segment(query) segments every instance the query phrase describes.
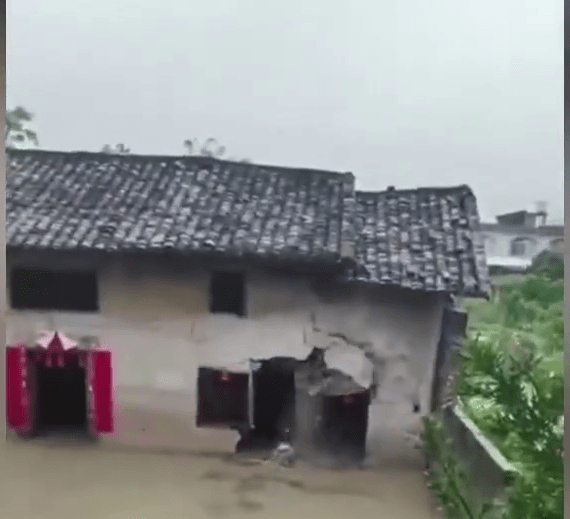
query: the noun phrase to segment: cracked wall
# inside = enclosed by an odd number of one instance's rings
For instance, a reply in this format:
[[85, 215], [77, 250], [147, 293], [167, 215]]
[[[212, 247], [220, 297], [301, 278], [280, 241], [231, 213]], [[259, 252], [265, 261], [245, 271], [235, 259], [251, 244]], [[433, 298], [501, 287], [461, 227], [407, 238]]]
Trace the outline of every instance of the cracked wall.
[[[444, 303], [444, 298], [387, 289], [373, 291], [360, 288], [334, 297], [327, 293], [313, 316], [312, 338], [314, 344], [324, 348], [328, 343], [332, 351], [339, 350], [343, 353], [335, 356], [336, 367], [361, 379], [365, 383], [372, 379], [372, 398], [369, 415], [368, 450], [379, 462], [388, 459], [401, 459], [417, 461], [417, 436], [422, 424], [421, 418], [429, 412], [432, 381]], [[360, 350], [369, 363], [357, 362], [358, 354], [353, 350]]]
[[[324, 348], [327, 365], [348, 374], [362, 387], [377, 386], [370, 410], [369, 442], [372, 450], [385, 450], [386, 435], [398, 438], [417, 423], [420, 415], [428, 409], [432, 373], [441, 317], [440, 304], [432, 298], [403, 295], [401, 291], [388, 292], [351, 289], [324, 294], [303, 278], [285, 278], [251, 271], [247, 278], [247, 317], [242, 319], [232, 316], [210, 315], [208, 311], [208, 278], [207, 273], [190, 269], [175, 272], [143, 264], [135, 266], [116, 265], [105, 268], [100, 275], [101, 312], [96, 314], [51, 313], [9, 311], [7, 318], [7, 342], [56, 327], [69, 334], [98, 336], [102, 345], [113, 352], [116, 408], [116, 431], [107, 441], [121, 443], [198, 450], [233, 449], [236, 437], [232, 431], [201, 430], [194, 427], [196, 404], [196, 374], [199, 366], [223, 367], [245, 371], [249, 369], [249, 359], [288, 356], [304, 360], [315, 346]], [[421, 413], [413, 413], [413, 404], [420, 403]]]

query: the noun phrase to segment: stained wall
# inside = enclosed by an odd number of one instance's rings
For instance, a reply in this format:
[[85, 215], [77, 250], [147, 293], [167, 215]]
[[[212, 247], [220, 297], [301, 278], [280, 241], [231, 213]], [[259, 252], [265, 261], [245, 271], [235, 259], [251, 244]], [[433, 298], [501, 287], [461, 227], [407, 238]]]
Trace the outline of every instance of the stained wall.
[[[243, 318], [209, 313], [209, 272], [189, 265], [167, 268], [157, 263], [123, 264], [116, 262], [99, 266], [100, 312], [94, 313], [7, 311], [7, 342], [33, 338], [43, 331], [56, 329], [71, 335], [97, 335], [102, 346], [113, 353], [116, 429], [102, 441], [119, 444], [164, 449], [202, 451], [227, 451], [233, 449], [236, 439], [234, 431], [195, 428], [197, 370], [200, 365], [248, 370], [249, 359], [288, 356], [305, 359], [314, 347], [326, 348], [326, 363], [347, 373], [366, 388], [372, 383], [374, 370], [378, 384], [376, 396], [370, 407], [368, 439], [368, 450], [372, 460], [413, 456], [413, 435], [419, 428], [422, 415], [428, 411], [434, 364], [441, 323], [442, 305], [439, 298], [394, 289], [355, 287], [341, 289], [336, 287], [318, 288], [307, 278], [270, 274], [256, 270], [246, 272], [247, 315]], [[413, 411], [414, 403], [419, 404], [419, 412]]]

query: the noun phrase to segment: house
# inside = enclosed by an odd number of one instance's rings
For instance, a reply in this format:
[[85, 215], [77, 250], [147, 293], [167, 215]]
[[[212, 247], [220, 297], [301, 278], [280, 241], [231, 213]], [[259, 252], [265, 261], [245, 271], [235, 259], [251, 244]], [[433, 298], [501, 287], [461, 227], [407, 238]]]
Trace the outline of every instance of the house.
[[[365, 442], [370, 456], [394, 453], [410, 427], [417, 426], [433, 404], [441, 378], [445, 321], [452, 295], [486, 296], [488, 287], [485, 254], [479, 239], [476, 199], [468, 187], [356, 192], [353, 174], [231, 163], [210, 158], [145, 156], [10, 150], [8, 154], [7, 229], [9, 383], [12, 388], [12, 424], [29, 433], [36, 429], [41, 404], [20, 404], [21, 378], [31, 377], [34, 351], [14, 344], [44, 345], [38, 356], [57, 364], [35, 366], [41, 372], [66, 365], [64, 355], [74, 357], [75, 344], [85, 344], [87, 368], [73, 360], [73, 370], [87, 369], [89, 417], [103, 413], [92, 428], [102, 442], [161, 449], [234, 450], [237, 435], [231, 428], [293, 428], [297, 443], [310, 451], [317, 422], [323, 435], [341, 442]], [[35, 392], [49, 391], [38, 374]]]
[[499, 273], [520, 272], [526, 270], [531, 264], [533, 259], [544, 250], [550, 250], [563, 253], [564, 225], [552, 225], [546, 223], [547, 217], [546, 207], [539, 204], [535, 212], [530, 212], [525, 210], [496, 216], [496, 223], [482, 223], [481, 225], [489, 269], [491, 273]]

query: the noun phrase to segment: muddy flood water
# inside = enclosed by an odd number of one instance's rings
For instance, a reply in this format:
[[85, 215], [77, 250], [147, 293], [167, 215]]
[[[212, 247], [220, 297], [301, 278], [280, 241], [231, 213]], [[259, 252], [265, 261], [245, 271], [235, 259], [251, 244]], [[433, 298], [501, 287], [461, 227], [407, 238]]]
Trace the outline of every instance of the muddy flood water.
[[393, 467], [377, 470], [326, 470], [304, 467], [285, 468], [266, 463], [220, 456], [178, 455], [112, 450], [92, 445], [38, 439], [25, 442], [6, 442], [0, 465], [0, 516], [12, 519], [159, 519], [260, 518], [277, 519], [302, 518], [419, 519], [437, 518], [421, 470]]

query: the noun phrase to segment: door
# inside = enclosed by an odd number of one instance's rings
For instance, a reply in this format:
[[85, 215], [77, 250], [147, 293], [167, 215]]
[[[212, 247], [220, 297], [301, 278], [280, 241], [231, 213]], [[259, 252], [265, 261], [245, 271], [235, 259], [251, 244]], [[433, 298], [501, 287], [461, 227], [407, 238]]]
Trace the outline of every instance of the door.
[[112, 377], [111, 354], [109, 351], [101, 350], [90, 350], [88, 353], [88, 362], [87, 377], [88, 389], [87, 393], [88, 403], [88, 421], [90, 433], [95, 437], [102, 433], [108, 433], [113, 432], [114, 427], [113, 404], [113, 382]]
[[346, 395], [328, 395], [323, 397], [323, 408], [320, 434], [322, 447], [332, 455], [341, 456], [347, 456], [358, 459], [363, 459], [365, 455], [370, 397], [368, 390]]
[[30, 403], [28, 383], [28, 367], [27, 350], [25, 346], [8, 346], [6, 349], [6, 402], [7, 426], [20, 434], [25, 434], [29, 432], [31, 427], [30, 412]]
[[200, 367], [198, 371], [198, 400], [196, 422], [197, 427], [248, 427], [249, 423], [250, 377], [249, 373], [241, 373], [231, 372], [219, 369]]
[[295, 406], [295, 369], [298, 362], [294, 359], [275, 358], [268, 361], [263, 361], [260, 368], [253, 373], [253, 421], [256, 431], [272, 436], [283, 434], [285, 430], [289, 430], [290, 434], [294, 436]]
[[26, 432], [29, 436], [33, 436], [37, 433], [38, 419], [38, 373], [36, 356], [33, 351], [27, 351], [27, 372], [28, 404], [28, 427]]

